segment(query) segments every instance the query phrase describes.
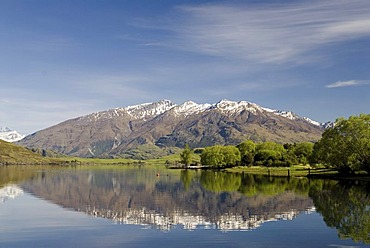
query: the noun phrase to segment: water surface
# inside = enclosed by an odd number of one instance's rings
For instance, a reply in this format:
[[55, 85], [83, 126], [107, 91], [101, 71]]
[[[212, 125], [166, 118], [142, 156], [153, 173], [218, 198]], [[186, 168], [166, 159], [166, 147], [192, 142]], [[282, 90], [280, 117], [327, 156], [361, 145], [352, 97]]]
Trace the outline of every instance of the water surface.
[[137, 167], [129, 166], [106, 169], [90, 167], [28, 170], [11, 167], [0, 169], [0, 247], [207, 247], [369, 247], [370, 210], [369, 185], [360, 182], [343, 184], [343, 182], [289, 178], [282, 178], [204, 171], [189, 171], [167, 170], [163, 167], [145, 166]]

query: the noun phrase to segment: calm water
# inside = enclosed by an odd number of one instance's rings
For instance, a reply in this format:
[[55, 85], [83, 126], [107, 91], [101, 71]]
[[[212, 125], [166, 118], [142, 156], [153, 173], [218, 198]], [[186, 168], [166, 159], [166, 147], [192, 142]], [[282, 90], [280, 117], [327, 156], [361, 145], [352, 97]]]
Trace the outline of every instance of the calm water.
[[0, 247], [213, 247], [370, 247], [370, 205], [369, 184], [359, 182], [347, 183], [332, 181], [268, 177], [204, 171], [200, 172], [172, 170], [167, 170], [163, 167], [137, 166], [108, 169], [97, 168], [51, 169], [42, 169], [32, 170], [16, 167], [0, 168]]

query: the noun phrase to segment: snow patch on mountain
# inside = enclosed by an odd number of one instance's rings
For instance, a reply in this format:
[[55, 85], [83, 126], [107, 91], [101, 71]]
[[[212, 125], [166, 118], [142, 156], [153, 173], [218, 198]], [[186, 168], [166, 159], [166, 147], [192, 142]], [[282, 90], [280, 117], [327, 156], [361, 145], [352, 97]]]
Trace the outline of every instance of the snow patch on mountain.
[[192, 101], [188, 101], [180, 105], [175, 106], [173, 109], [174, 113], [177, 115], [182, 115], [187, 116], [193, 114], [199, 113], [204, 111], [208, 109], [213, 105], [209, 104], [198, 104]]
[[0, 139], [9, 142], [15, 142], [20, 140], [24, 138], [25, 136], [18, 133], [18, 132], [7, 127], [0, 127]]
[[251, 112], [255, 114], [262, 111], [262, 108], [259, 106], [257, 104], [245, 101], [238, 101], [240, 102], [231, 101], [224, 99], [215, 104], [213, 104], [213, 108], [219, 109], [219, 110], [229, 114], [238, 114], [243, 111], [247, 111]]
[[324, 128], [328, 126], [327, 124], [318, 122], [306, 117], [301, 117], [293, 112], [289, 111], [275, 110], [259, 106], [259, 105], [251, 102], [245, 101], [239, 101], [239, 102], [223, 99], [218, 102], [213, 104], [198, 104], [192, 101], [187, 101], [180, 105], [175, 104], [168, 100], [163, 100], [158, 102], [152, 103], [148, 103], [126, 107], [127, 108], [121, 108], [124, 110], [134, 118], [137, 119], [144, 119], [147, 117], [154, 117], [163, 113], [171, 109], [174, 111], [175, 115], [182, 115], [187, 116], [193, 114], [200, 113], [212, 109], [217, 109], [229, 115], [238, 114], [244, 111], [248, 111], [255, 114], [259, 112], [264, 112], [264, 111], [292, 120], [303, 120], [313, 125], [322, 127]]
[[313, 125], [321, 127], [325, 129], [332, 126], [331, 122], [321, 123], [313, 120], [307, 117], [301, 117], [294, 113], [295, 112], [289, 111], [275, 110], [263, 107], [264, 110], [271, 113], [293, 120], [301, 119]]
[[88, 122], [95, 122], [101, 119], [109, 119], [120, 116], [127, 116], [132, 120], [152, 118], [165, 112], [169, 110], [177, 105], [168, 100], [162, 100], [157, 102], [138, 104], [140, 105], [134, 105], [126, 107], [121, 108], [123, 107], [108, 110], [95, 113], [80, 117], [80, 119], [83, 119]]
[[274, 111], [274, 114], [287, 118], [291, 120], [295, 120], [300, 118], [300, 117], [291, 111], [287, 111], [278, 110]]
[[156, 102], [146, 103], [113, 109], [92, 114], [80, 118], [86, 118], [90, 121], [96, 121], [99, 119], [112, 118], [118, 116], [127, 116], [133, 120], [146, 120], [162, 114], [170, 110], [176, 116], [188, 116], [194, 114], [201, 113], [212, 109], [216, 109], [228, 115], [235, 115], [239, 114], [243, 111], [247, 111], [254, 114], [266, 112], [271, 113], [292, 120], [302, 120], [319, 127], [325, 128], [331, 125], [317, 122], [306, 117], [301, 117], [291, 111], [276, 110], [259, 106], [258, 104], [246, 101], [232, 101], [224, 99], [214, 104], [198, 104], [192, 101], [187, 101], [179, 105], [174, 103], [169, 100], [163, 100]]
[[148, 103], [137, 105], [127, 107], [122, 110], [126, 110], [128, 114], [135, 119], [144, 119], [150, 117], [154, 117], [164, 113], [165, 112], [171, 109], [177, 105], [168, 100], [160, 100], [162, 101], [152, 103]]
[[311, 120], [311, 119], [307, 117], [303, 117], [304, 120], [314, 125], [318, 126], [322, 126], [322, 123], [316, 122], [318, 121]]

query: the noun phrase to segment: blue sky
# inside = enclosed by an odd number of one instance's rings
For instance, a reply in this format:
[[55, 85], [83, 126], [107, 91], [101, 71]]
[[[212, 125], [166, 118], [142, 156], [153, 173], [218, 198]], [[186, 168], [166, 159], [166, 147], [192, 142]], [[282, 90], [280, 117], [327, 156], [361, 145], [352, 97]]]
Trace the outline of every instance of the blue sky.
[[79, 0], [63, 1], [41, 0], [0, 0], [0, 126], [8, 126], [26, 135], [68, 119], [102, 110], [167, 99], [179, 104], [190, 99], [198, 103], [214, 103], [222, 99], [251, 101], [265, 107], [291, 111], [321, 122], [370, 112], [370, 1], [366, 0], [236, 1], [191, 1], [149, 0], [141, 1]]

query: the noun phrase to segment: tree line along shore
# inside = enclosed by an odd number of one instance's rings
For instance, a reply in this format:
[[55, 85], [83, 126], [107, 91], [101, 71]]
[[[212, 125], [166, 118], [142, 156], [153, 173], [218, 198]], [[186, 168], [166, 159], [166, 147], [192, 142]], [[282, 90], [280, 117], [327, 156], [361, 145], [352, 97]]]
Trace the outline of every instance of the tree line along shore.
[[[300, 168], [297, 170], [307, 170], [310, 175], [311, 171], [322, 174], [334, 171], [344, 176], [353, 176], [359, 173], [370, 175], [370, 115], [362, 114], [358, 116], [352, 116], [347, 119], [343, 118], [338, 119], [333, 127], [326, 129], [323, 134], [321, 139], [315, 143], [306, 142], [291, 144], [280, 144], [273, 142], [262, 142], [256, 143], [250, 140], [246, 141], [235, 146], [221, 146], [219, 145], [198, 149], [191, 150], [187, 144], [181, 154], [181, 163], [186, 167], [193, 163], [193, 154], [199, 154], [200, 158], [199, 164], [208, 168], [239, 168], [229, 171], [244, 171], [255, 172], [262, 171], [260, 168], [265, 168], [263, 171], [270, 173], [272, 168], [275, 172], [277, 167]], [[289, 169], [286, 173], [290, 173]]]
[[219, 145], [192, 149], [186, 144], [181, 153], [160, 158], [140, 161], [120, 158], [110, 159], [58, 157], [50, 158], [42, 152], [21, 147], [4, 141], [0, 141], [0, 165], [30, 165], [34, 164], [45, 165], [91, 165], [95, 164], [120, 165], [166, 164], [170, 166], [178, 165], [182, 168], [188, 168], [193, 166], [211, 169], [225, 169], [229, 171], [276, 175], [296, 175], [301, 176], [319, 174], [331, 174], [335, 173], [344, 176], [353, 176], [357, 174], [370, 175], [370, 115], [362, 114], [358, 116], [352, 116], [347, 119], [342, 118], [338, 119], [333, 127], [326, 129], [320, 140], [315, 143], [305, 142], [290, 144], [280, 144], [268, 141], [264, 142], [255, 142], [248, 140], [234, 146], [229, 145], [223, 146]]

